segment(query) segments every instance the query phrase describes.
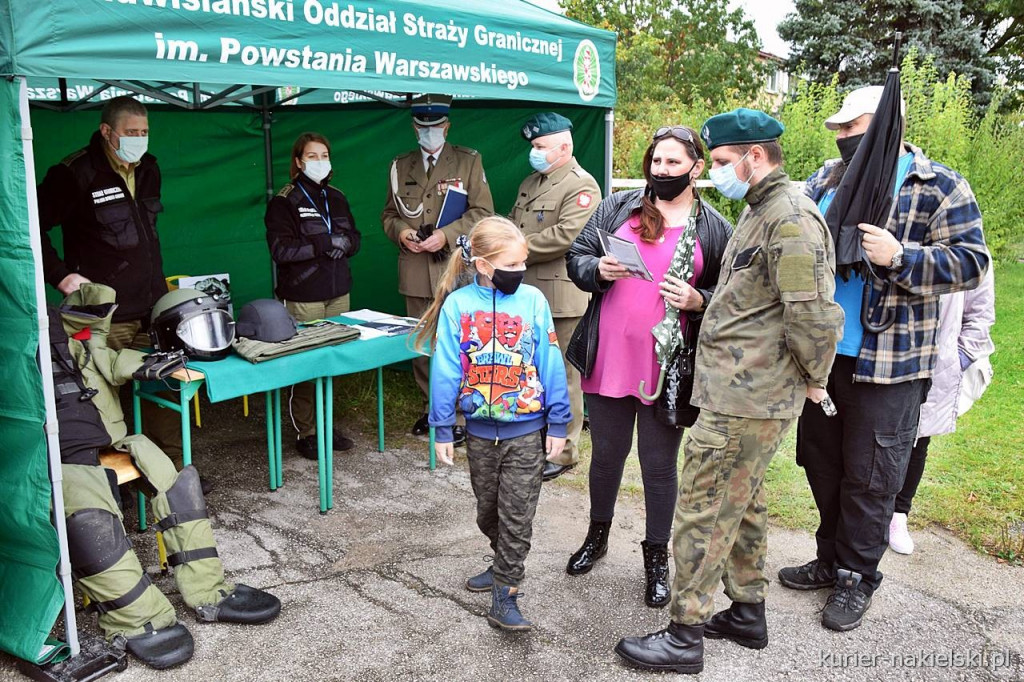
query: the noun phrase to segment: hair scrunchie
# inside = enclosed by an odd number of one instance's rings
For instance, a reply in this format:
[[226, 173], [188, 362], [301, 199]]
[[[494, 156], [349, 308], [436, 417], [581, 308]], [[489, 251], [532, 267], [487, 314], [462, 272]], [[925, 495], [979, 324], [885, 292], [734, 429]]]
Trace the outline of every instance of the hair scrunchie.
[[465, 235], [460, 235], [456, 241], [457, 246], [460, 247], [462, 260], [467, 267], [471, 265], [472, 261], [472, 257], [470, 243], [468, 237]]

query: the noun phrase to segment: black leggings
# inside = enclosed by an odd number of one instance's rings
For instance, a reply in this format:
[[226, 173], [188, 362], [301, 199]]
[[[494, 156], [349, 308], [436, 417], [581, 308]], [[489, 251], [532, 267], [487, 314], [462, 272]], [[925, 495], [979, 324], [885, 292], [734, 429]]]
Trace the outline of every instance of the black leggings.
[[911, 510], [912, 502], [922, 478], [931, 437], [920, 437], [911, 452], [906, 474], [902, 488], [895, 501], [895, 513], [908, 514]]
[[646, 539], [649, 543], [664, 544], [669, 542], [677, 492], [677, 463], [683, 430], [661, 424], [655, 417], [654, 407], [646, 405], [634, 397], [612, 398], [594, 394], [585, 394], [591, 428], [592, 454], [589, 476], [589, 486], [591, 505], [591, 520], [609, 523], [612, 519], [626, 459], [632, 447], [634, 424], [638, 435], [638, 453], [642, 474], [646, 512]]

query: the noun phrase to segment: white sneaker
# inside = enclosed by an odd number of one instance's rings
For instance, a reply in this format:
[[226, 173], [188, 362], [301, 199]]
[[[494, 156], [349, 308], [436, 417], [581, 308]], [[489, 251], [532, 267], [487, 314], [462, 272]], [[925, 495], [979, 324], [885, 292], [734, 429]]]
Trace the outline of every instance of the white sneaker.
[[912, 553], [914, 549], [914, 543], [908, 531], [907, 522], [907, 514], [901, 513], [894, 513], [889, 526], [889, 547], [895, 552], [901, 554], [908, 555]]

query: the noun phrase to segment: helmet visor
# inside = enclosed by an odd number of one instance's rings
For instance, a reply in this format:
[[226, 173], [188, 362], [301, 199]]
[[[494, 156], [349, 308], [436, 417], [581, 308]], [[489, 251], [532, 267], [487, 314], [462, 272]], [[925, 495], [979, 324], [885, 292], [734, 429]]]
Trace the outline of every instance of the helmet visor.
[[176, 330], [178, 337], [188, 346], [198, 351], [205, 352], [215, 352], [224, 350], [230, 346], [234, 338], [234, 321], [227, 311], [219, 309], [203, 311], [180, 322]]

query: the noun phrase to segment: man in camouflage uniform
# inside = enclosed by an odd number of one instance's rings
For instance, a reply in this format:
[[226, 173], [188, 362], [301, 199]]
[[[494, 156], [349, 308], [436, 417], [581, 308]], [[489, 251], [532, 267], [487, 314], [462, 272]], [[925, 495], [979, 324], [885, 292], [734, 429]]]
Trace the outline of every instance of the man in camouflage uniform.
[[[701, 132], [712, 158], [711, 179], [724, 197], [748, 201], [723, 257], [723, 274], [705, 314], [699, 338], [692, 403], [701, 408], [699, 419], [688, 434], [675, 516], [674, 567], [670, 627], [655, 634], [621, 639], [615, 651], [627, 661], [645, 669], [698, 673], [703, 669], [703, 637], [725, 638], [752, 649], [768, 645], [764, 603], [767, 580], [764, 575], [767, 523], [763, 478], [768, 465], [782, 439], [801, 412], [806, 398], [821, 403], [843, 321], [842, 311], [834, 302], [834, 251], [825, 223], [813, 204], [794, 187], [781, 167], [782, 155], [777, 140], [785, 128], [765, 113], [741, 108], [709, 118]], [[713, 616], [713, 594], [720, 577], [733, 605]]]
[[[521, 131], [524, 138], [531, 143], [530, 162], [535, 171], [522, 182], [509, 218], [520, 227], [526, 236], [529, 252], [525, 282], [541, 290], [550, 305], [564, 362], [566, 347], [588, 304], [589, 294], [576, 287], [568, 277], [564, 256], [600, 202], [601, 194], [596, 180], [580, 166], [573, 154], [572, 122], [567, 118], [551, 112], [534, 115], [527, 120]], [[583, 424], [583, 399], [579, 371], [565, 362], [572, 418], [567, 434], [567, 444], [561, 454], [545, 463], [543, 481], [552, 480], [577, 464], [578, 458], [577, 445]]]
[[[479, 153], [475, 149], [448, 144], [446, 139], [450, 126], [448, 116], [452, 97], [429, 94], [413, 99], [411, 108], [413, 126], [420, 146], [415, 150], [395, 158], [390, 165], [387, 201], [381, 216], [384, 232], [399, 248], [398, 266], [399, 292], [405, 297], [407, 314], [418, 319], [423, 315], [432, 301], [436, 287], [447, 265], [447, 255], [459, 236], [466, 235], [479, 220], [494, 213], [493, 202]], [[414, 436], [428, 433], [427, 400], [429, 389], [429, 359], [424, 357], [412, 360], [414, 376], [423, 396], [423, 414], [411, 428]], [[449, 186], [467, 193], [466, 209], [461, 218], [434, 230]], [[457, 445], [465, 441], [464, 428], [459, 426], [455, 434]]]

